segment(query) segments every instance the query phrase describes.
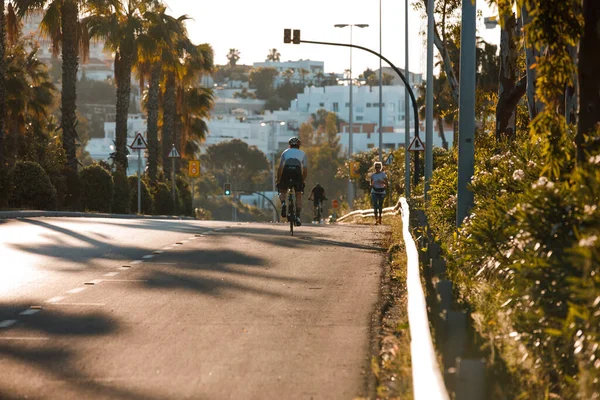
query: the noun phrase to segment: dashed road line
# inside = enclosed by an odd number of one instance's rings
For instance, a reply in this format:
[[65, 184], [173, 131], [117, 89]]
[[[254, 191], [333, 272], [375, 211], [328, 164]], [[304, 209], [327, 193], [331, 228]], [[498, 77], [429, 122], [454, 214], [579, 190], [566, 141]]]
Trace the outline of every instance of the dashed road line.
[[5, 320], [0, 322], [0, 328], [7, 328], [13, 325], [18, 321], [16, 320]]
[[51, 298], [47, 300], [46, 299], [46, 303], [57, 303], [64, 299], [66, 297], [64, 296], [56, 296]]
[[118, 272], [110, 272], [105, 274], [102, 276], [112, 277], [116, 276], [120, 273]]
[[72, 294], [80, 293], [86, 289], [85, 287], [79, 287], [67, 291], [67, 293]]
[[19, 315], [27, 316], [28, 315], [32, 315], [37, 313], [41, 311], [41, 309], [30, 309], [32, 308], [25, 310], [19, 313]]
[[143, 263], [143, 261], [141, 260], [134, 260], [136, 261], [132, 261], [131, 264], [134, 265]]
[[143, 259], [149, 259], [154, 257], [154, 255], [146, 255], [141, 258]]
[[174, 248], [170, 246], [166, 246], [168, 247], [164, 247], [163, 250], [171, 250]]

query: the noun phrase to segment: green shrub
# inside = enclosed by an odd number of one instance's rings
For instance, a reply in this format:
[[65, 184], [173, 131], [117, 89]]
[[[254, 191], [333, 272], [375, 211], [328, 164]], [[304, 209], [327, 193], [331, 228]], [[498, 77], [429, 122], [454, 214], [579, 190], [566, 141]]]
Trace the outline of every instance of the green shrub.
[[191, 187], [186, 179], [182, 176], [178, 176], [176, 180], [177, 187], [178, 201], [179, 199], [177, 212], [181, 215], [193, 216], [194, 212], [192, 204], [192, 198]]
[[159, 182], [154, 189], [154, 214], [161, 215], [172, 215], [174, 212], [174, 204], [171, 191], [168, 185], [162, 182]]
[[131, 197], [130, 188], [129, 184], [128, 179], [125, 173], [121, 171], [115, 171], [113, 174], [114, 189], [114, 193], [112, 207], [112, 212], [120, 214], [129, 214], [130, 212]]
[[12, 193], [12, 175], [9, 169], [5, 166], [0, 166], [0, 209], [8, 207], [8, 203]]
[[82, 205], [86, 211], [111, 212], [111, 208], [114, 195], [114, 183], [113, 178], [109, 171], [97, 164], [93, 164], [82, 169], [79, 174], [81, 186], [81, 191]]
[[[146, 182], [142, 178], [141, 183], [141, 210], [142, 214], [147, 215], [151, 215], [153, 211], [153, 199], [149, 189]], [[130, 208], [131, 212], [136, 213], [138, 212], [138, 178], [135, 176], [129, 176], [128, 179], [130, 190]]]
[[13, 190], [9, 204], [14, 207], [19, 208], [31, 208], [45, 210], [53, 210], [56, 206], [56, 190], [52, 184], [48, 176], [39, 164], [35, 162], [28, 161], [26, 162], [18, 162], [12, 170], [11, 178]]

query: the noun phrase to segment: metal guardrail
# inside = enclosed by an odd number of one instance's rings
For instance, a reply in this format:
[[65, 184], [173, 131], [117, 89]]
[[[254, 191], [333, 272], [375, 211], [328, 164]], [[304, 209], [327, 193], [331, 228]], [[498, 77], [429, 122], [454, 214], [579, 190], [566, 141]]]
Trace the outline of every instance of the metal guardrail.
[[[374, 209], [367, 209], [363, 210], [356, 210], [342, 216], [337, 219], [337, 222], [340, 222], [350, 217], [359, 217], [363, 218], [368, 217], [374, 217]], [[389, 207], [383, 208], [383, 215], [396, 215], [400, 212], [401, 208], [401, 200], [400, 198], [394, 207]]]
[[448, 400], [449, 396], [437, 361], [431, 335], [424, 292], [421, 282], [418, 251], [409, 229], [410, 210], [406, 198], [400, 198], [402, 214], [403, 232], [407, 257], [407, 277], [408, 311], [411, 341], [411, 353], [414, 399], [419, 400]]

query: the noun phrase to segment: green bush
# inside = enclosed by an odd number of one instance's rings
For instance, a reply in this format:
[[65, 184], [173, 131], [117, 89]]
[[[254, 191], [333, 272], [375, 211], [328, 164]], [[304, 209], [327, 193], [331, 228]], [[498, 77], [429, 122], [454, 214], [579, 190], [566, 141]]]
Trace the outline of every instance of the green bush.
[[192, 198], [191, 187], [186, 179], [182, 176], [178, 176], [176, 180], [178, 199], [179, 201], [177, 210], [179, 215], [193, 216], [194, 212], [192, 204]]
[[8, 203], [11, 196], [12, 190], [12, 175], [9, 169], [5, 166], [0, 166], [0, 209], [8, 207]]
[[87, 211], [111, 212], [112, 205], [114, 194], [114, 183], [113, 178], [109, 171], [97, 164], [93, 164], [82, 169], [79, 174], [81, 186], [81, 195], [83, 208]]
[[154, 189], [154, 214], [161, 215], [172, 215], [174, 212], [174, 204], [171, 191], [168, 185], [162, 182], [159, 182]]
[[434, 172], [431, 195], [426, 210], [433, 233], [444, 242], [449, 275], [457, 287], [460, 301], [470, 308], [477, 332], [494, 355], [493, 368], [502, 373], [511, 383], [502, 385], [502, 395], [507, 398], [544, 398], [549, 393], [562, 398], [592, 398], [599, 395], [600, 361], [600, 264], [600, 156], [592, 157], [589, 164], [574, 169], [561, 180], [554, 182], [541, 175], [543, 160], [539, 144], [535, 145], [526, 137], [518, 137], [514, 143], [497, 143], [489, 136], [480, 135], [476, 147], [475, 173], [471, 186], [476, 201], [471, 213], [458, 231], [454, 228], [455, 200], [452, 189], [456, 187], [456, 168], [451, 161]]
[[[141, 183], [141, 210], [142, 214], [147, 215], [151, 215], [153, 211], [153, 199], [149, 189], [145, 181], [142, 178]], [[128, 179], [130, 190], [130, 210], [134, 213], [138, 213], [138, 178], [135, 176], [129, 176]]]
[[115, 171], [113, 174], [114, 189], [114, 193], [112, 207], [112, 212], [120, 214], [129, 214], [130, 212], [131, 197], [130, 188], [127, 177], [125, 173], [120, 171]]
[[39, 164], [35, 162], [28, 161], [26, 162], [18, 162], [13, 169], [10, 180], [13, 188], [11, 198], [9, 204], [14, 207], [19, 208], [31, 208], [45, 210], [51, 210], [56, 208], [56, 190], [52, 184], [48, 176]]

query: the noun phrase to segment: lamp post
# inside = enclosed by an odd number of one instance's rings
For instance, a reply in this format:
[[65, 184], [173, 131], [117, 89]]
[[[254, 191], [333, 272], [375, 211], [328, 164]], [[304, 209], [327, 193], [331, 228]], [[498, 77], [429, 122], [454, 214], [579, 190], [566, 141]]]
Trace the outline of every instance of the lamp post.
[[[275, 137], [276, 139], [275, 132], [275, 124], [279, 124], [281, 126], [285, 125], [285, 121], [271, 120], [267, 120], [269, 121], [264, 121], [259, 124], [264, 127], [268, 124], [271, 128], [271, 144], [272, 172], [272, 191], [274, 194], [276, 190], [275, 175], [275, 164], [276, 144]], [[276, 208], [273, 208], [273, 220], [274, 222], [278, 220], [277, 216], [277, 212]]]
[[[352, 47], [350, 47], [350, 57], [349, 80], [349, 120], [348, 124], [349, 128], [348, 156], [348, 159], [350, 159], [353, 153], [353, 93], [352, 70]], [[336, 24], [333, 26], [337, 28], [341, 28], [350, 27], [350, 43], [352, 46], [352, 37], [353, 27], [364, 28], [368, 27], [368, 24]], [[352, 207], [353, 199], [353, 190], [351, 179], [348, 182], [348, 202], [350, 207]]]

